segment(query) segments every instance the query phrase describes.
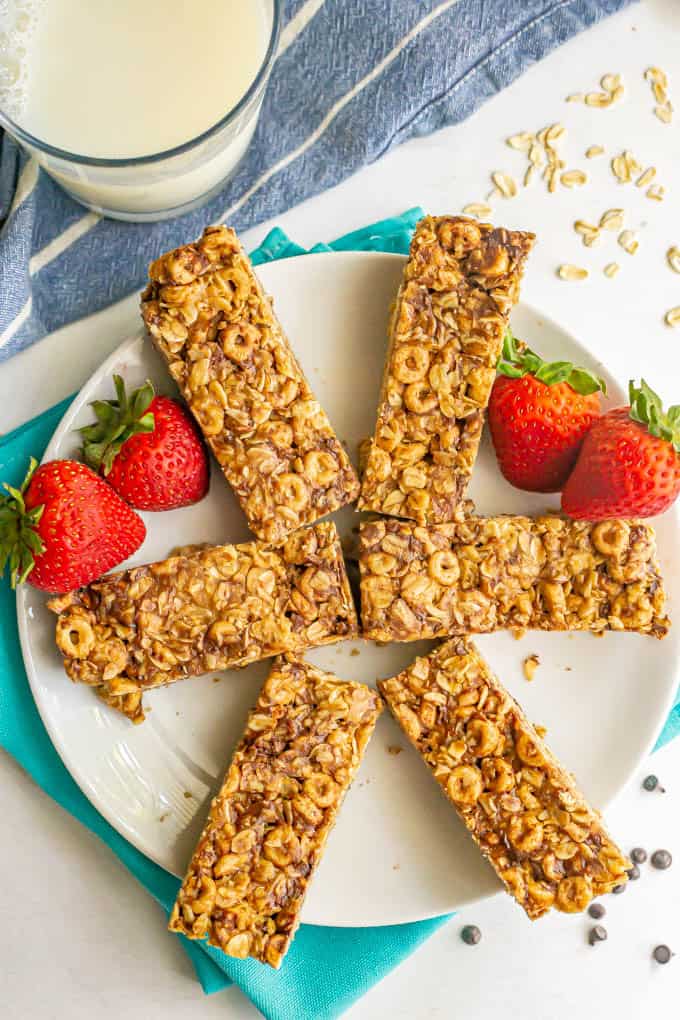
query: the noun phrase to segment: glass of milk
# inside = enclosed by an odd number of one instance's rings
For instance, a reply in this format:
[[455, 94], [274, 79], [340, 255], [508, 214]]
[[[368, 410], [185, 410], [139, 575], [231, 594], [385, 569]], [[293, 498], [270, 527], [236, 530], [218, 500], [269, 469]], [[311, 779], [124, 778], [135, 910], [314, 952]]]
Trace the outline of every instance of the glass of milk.
[[203, 203], [219, 190], [238, 165], [252, 138], [278, 44], [281, 0], [0, 0], [0, 125], [13, 135], [69, 194], [96, 212], [122, 220], [147, 221], [177, 216]]

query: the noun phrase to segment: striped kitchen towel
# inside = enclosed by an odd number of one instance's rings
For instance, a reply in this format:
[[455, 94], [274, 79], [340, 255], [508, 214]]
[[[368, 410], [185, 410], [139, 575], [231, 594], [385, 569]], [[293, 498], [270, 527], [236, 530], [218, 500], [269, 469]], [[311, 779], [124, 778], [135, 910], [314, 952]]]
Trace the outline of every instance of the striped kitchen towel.
[[541, 57], [585, 27], [627, 6], [632, 0], [283, 0], [284, 17], [279, 49], [255, 138], [237, 173], [207, 206], [177, 219], [155, 224], [127, 224], [103, 219], [79, 206], [19, 151], [11, 137], [0, 135], [0, 361], [62, 325], [112, 303], [141, 286], [152, 257], [197, 235], [205, 223], [225, 221], [242, 231], [341, 181], [400, 142], [462, 120]]

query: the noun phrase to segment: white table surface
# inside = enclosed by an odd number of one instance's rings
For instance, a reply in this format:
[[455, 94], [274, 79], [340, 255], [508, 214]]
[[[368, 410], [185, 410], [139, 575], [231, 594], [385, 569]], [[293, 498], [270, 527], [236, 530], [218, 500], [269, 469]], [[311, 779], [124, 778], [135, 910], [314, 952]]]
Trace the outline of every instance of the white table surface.
[[[497, 168], [519, 173], [522, 159], [502, 144], [506, 135], [561, 120], [568, 128], [567, 165], [584, 167], [593, 177], [587, 188], [550, 195], [538, 184], [515, 200], [497, 203], [494, 216], [507, 225], [537, 230], [540, 239], [525, 282], [524, 295], [599, 352], [614, 372], [626, 377], [643, 372], [666, 400], [680, 400], [680, 333], [662, 325], [663, 312], [680, 303], [680, 279], [665, 266], [664, 253], [671, 244], [680, 244], [680, 60], [680, 4], [675, 0], [647, 0], [572, 41], [541, 63], [462, 125], [406, 145], [330, 192], [277, 219], [298, 241], [311, 244], [416, 204], [436, 212], [453, 211], [488, 194], [487, 173]], [[420, 1020], [455, 1017], [488, 1020], [502, 1014], [527, 1020], [566, 1020], [579, 1016], [632, 1020], [676, 1012], [680, 985], [680, 957], [664, 968], [650, 962], [651, 947], [663, 941], [680, 951], [680, 744], [679, 740], [651, 758], [608, 812], [609, 824], [624, 845], [675, 849], [676, 865], [665, 874], [644, 866], [641, 880], [607, 902], [608, 942], [591, 949], [586, 943], [587, 920], [557, 914], [532, 926], [507, 897], [497, 897], [453, 920], [346, 1014], [352, 1020]], [[165, 932], [161, 912], [108, 849], [65, 814], [4, 753], [0, 755], [3, 813], [0, 829], [0, 874], [4, 876], [6, 921], [0, 928], [0, 1016], [33, 1020], [120, 1020], [207, 1020], [214, 1017], [244, 1020], [260, 1015], [236, 988], [205, 998], [176, 939]], [[77, 388], [99, 362], [137, 324], [135, 296], [99, 316], [53, 336], [0, 367], [0, 431], [5, 432]], [[645, 165], [655, 165], [669, 193], [663, 205], [648, 201], [632, 186], [616, 186], [605, 158], [590, 162], [582, 158], [586, 146], [603, 143], [609, 154], [629, 147]], [[600, 248], [584, 249], [570, 227], [576, 218], [591, 219], [613, 205], [627, 209], [630, 224], [640, 227], [640, 250], [634, 258], [624, 254], [610, 234]], [[623, 73], [628, 92], [625, 102], [605, 112], [562, 102], [567, 93], [592, 89], [606, 71]], [[652, 97], [641, 73], [651, 63], [670, 71], [677, 123], [666, 127], [652, 116]], [[580, 284], [559, 282], [553, 271], [563, 261], [592, 267], [591, 279]], [[476, 948], [464, 947], [457, 935], [463, 922], [479, 924], [484, 938]], [[639, 783], [648, 770], [659, 774], [668, 786], [666, 795], [643, 793]], [[600, 268], [614, 259], [623, 267], [615, 281], [605, 280]], [[251, 245], [263, 238], [267, 224], [245, 238]]]

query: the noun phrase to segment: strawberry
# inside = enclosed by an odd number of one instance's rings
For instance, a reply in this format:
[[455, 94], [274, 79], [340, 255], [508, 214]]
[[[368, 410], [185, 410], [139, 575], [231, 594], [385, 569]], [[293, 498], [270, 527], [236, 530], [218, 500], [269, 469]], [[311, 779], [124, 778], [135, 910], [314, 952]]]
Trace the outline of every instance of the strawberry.
[[147, 531], [142, 520], [93, 470], [78, 462], [66, 460], [51, 461], [37, 468], [36, 459], [31, 459], [29, 471], [20, 489], [5, 485], [7, 495], [0, 498], [0, 577], [8, 563], [12, 588], [28, 579], [35, 587], [51, 592], [67, 592], [91, 582], [130, 556], [143, 542]]
[[207, 494], [209, 483], [209, 470], [207, 454], [196, 424], [180, 403], [168, 397], [155, 395], [150, 381], [127, 397], [122, 377], [113, 376], [117, 399], [109, 401], [93, 401], [92, 406], [98, 421], [79, 430], [84, 438], [82, 454], [86, 463], [104, 476], [116, 492], [130, 505], [140, 510], [163, 511], [196, 503]]
[[488, 407], [488, 418], [493, 443], [501, 472], [512, 485], [521, 489], [540, 492], [556, 492], [563, 487], [572, 469], [585, 434], [600, 414], [600, 391], [607, 393], [604, 381], [591, 373], [568, 362], [547, 363], [516, 339], [508, 329]]
[[629, 385], [630, 406], [616, 408], [606, 413], [595, 422], [583, 443], [577, 462], [562, 494], [562, 509], [573, 518], [595, 521], [621, 517], [648, 517], [661, 513], [670, 507], [680, 493], [680, 405], [673, 406], [665, 413], [658, 395], [642, 380], [638, 388], [632, 380]]

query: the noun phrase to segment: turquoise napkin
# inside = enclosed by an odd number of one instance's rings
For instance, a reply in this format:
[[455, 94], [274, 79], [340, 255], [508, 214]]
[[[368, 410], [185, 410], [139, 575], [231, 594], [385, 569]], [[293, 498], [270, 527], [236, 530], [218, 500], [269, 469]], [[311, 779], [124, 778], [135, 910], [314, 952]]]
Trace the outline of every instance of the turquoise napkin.
[[[447, 921], [446, 916], [422, 922], [378, 928], [336, 928], [302, 925], [280, 971], [274, 971], [253, 961], [235, 961], [216, 950], [180, 937], [205, 992], [212, 993], [236, 982], [268, 1020], [333, 1020]], [[66, 771], [43, 726], [30, 693], [19, 646], [14, 596], [6, 583], [0, 584], [0, 743], [53, 799], [107, 843], [128, 869], [153, 896], [167, 915], [175, 898], [179, 882], [131, 846], [95, 810]], [[71, 401], [67, 399], [0, 440], [0, 479], [16, 485], [22, 480], [30, 454], [40, 458], [53, 432]], [[423, 212], [415, 208], [394, 219], [385, 220], [344, 236], [330, 245], [318, 244], [311, 251], [370, 250], [406, 253], [414, 224]], [[252, 256], [255, 264], [305, 253], [278, 228], [272, 230]], [[680, 733], [680, 696], [661, 735], [658, 746]]]

